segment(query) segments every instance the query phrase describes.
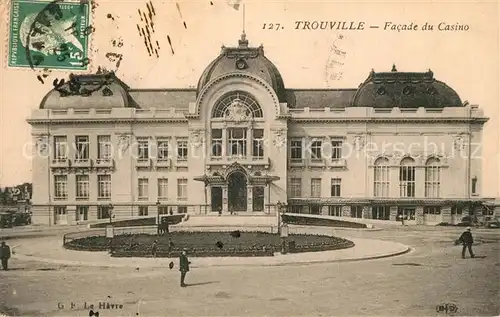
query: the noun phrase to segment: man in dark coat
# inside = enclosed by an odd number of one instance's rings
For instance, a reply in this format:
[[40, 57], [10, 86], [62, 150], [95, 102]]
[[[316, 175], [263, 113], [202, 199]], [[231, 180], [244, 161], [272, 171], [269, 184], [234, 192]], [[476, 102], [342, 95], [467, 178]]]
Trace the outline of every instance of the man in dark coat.
[[3, 241], [2, 242], [0, 248], [0, 257], [2, 265], [3, 270], [8, 270], [8, 261], [11, 255], [11, 251], [9, 246]]
[[465, 258], [466, 249], [468, 249], [471, 258], [474, 258], [475, 256], [472, 250], [473, 238], [470, 227], [468, 227], [461, 235], [458, 240], [459, 243], [462, 243], [463, 247], [462, 252], [462, 258], [466, 259]]
[[186, 249], [184, 249], [181, 254], [179, 260], [179, 264], [181, 275], [181, 281], [180, 285], [181, 287], [185, 287], [187, 286], [184, 281], [185, 281], [185, 277], [187, 273], [188, 271], [189, 273], [189, 264], [191, 264], [191, 263], [188, 259], [186, 253]]

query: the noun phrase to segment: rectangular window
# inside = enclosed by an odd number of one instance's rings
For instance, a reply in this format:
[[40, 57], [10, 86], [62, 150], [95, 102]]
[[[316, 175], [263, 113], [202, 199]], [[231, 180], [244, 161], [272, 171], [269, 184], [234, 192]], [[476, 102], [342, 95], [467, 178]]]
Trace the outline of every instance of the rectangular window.
[[167, 206], [159, 206], [158, 208], [158, 212], [160, 215], [165, 214], [169, 214], [169, 209], [168, 211], [169, 207]]
[[290, 152], [291, 158], [291, 162], [295, 162], [298, 163], [302, 162], [303, 157], [302, 140], [300, 139], [290, 140], [290, 148], [291, 154]]
[[111, 212], [111, 210], [109, 206], [98, 206], [97, 213], [97, 219], [106, 219], [110, 218]]
[[87, 136], [75, 136], [75, 152], [76, 150], [75, 156], [75, 160], [78, 161], [87, 161], [89, 158], [89, 137]]
[[111, 136], [109, 135], [100, 135], [97, 137], [98, 143], [98, 148], [97, 150], [98, 160], [103, 161], [108, 161], [110, 160], [112, 155], [111, 150], [112, 146], [111, 141]]
[[331, 181], [331, 196], [334, 197], [340, 197], [341, 195], [341, 179], [339, 178], [332, 178]]
[[381, 165], [379, 166], [375, 166], [374, 169], [374, 196], [377, 197], [387, 197], [389, 196], [389, 192], [390, 184], [389, 186], [390, 174], [390, 166]]
[[157, 142], [157, 161], [164, 161], [168, 160], [169, 156], [169, 142], [166, 140], [162, 140]]
[[68, 152], [67, 137], [65, 136], [54, 136], [54, 160], [59, 161], [66, 161], [68, 157]]
[[463, 211], [463, 207], [461, 206], [453, 206], [451, 209], [451, 215], [462, 215]]
[[158, 199], [165, 200], [169, 199], [168, 198], [168, 179], [166, 178], [159, 178], [158, 181]]
[[351, 217], [354, 218], [363, 218], [363, 211], [362, 206], [351, 206]]
[[76, 175], [76, 198], [79, 199], [88, 199], [89, 197], [89, 175]]
[[148, 216], [148, 206], [139, 206], [139, 216]]
[[138, 146], [137, 159], [140, 161], [144, 161], [148, 160], [150, 156], [149, 145], [149, 141], [147, 140], [138, 140]]
[[303, 212], [303, 206], [299, 206], [293, 205], [295, 206], [291, 206], [291, 213], [295, 213], [299, 214]]
[[332, 157], [331, 155], [332, 160], [338, 160], [342, 159], [342, 154], [343, 142], [340, 140], [333, 140], [332, 142], [331, 140], [332, 152]]
[[180, 214], [186, 214], [187, 212], [187, 206], [178, 206], [177, 212]]
[[180, 161], [187, 161], [188, 157], [188, 141], [186, 140], [177, 140], [177, 160]]
[[149, 196], [149, 180], [146, 178], [139, 178], [138, 181], [138, 199], [141, 200], [148, 200]]
[[372, 209], [372, 219], [385, 220], [390, 220], [390, 206], [373, 206]]
[[254, 129], [253, 132], [253, 144], [252, 155], [254, 159], [262, 159], [264, 156], [264, 148], [263, 144], [264, 140], [264, 130], [262, 129]]
[[322, 160], [322, 141], [313, 141], [311, 145], [311, 161], [314, 162], [321, 162]]
[[415, 197], [415, 167], [413, 166], [401, 166], [400, 169], [400, 196], [403, 197]]
[[222, 155], [222, 129], [212, 129], [211, 136], [212, 141], [211, 146], [211, 152], [213, 157], [221, 157]]
[[178, 179], [177, 182], [177, 196], [178, 200], [183, 200], [183, 201], [187, 200], [188, 196], [187, 190], [188, 180], [186, 179]]
[[477, 193], [477, 180], [479, 180], [475, 177], [473, 177], [471, 181], [471, 194], [476, 195]]
[[229, 155], [233, 157], [241, 158], [246, 156], [247, 152], [246, 153], [247, 141], [247, 130], [242, 128], [233, 128], [228, 130], [228, 139]]
[[111, 175], [98, 175], [98, 198], [101, 199], [107, 199], [111, 198]]
[[290, 181], [290, 195], [292, 198], [296, 198], [301, 197], [301, 178], [291, 178]]
[[88, 211], [89, 207], [87, 206], [77, 206], [76, 209], [76, 221], [84, 221], [88, 220]]
[[338, 217], [342, 217], [342, 206], [330, 206], [328, 207], [329, 211], [329, 215], [332, 216]]
[[55, 186], [54, 194], [54, 198], [58, 200], [64, 200], [68, 198], [67, 177], [68, 179], [67, 175], [54, 175], [54, 188]]
[[314, 178], [312, 179], [311, 180], [311, 197], [321, 197], [321, 178]]
[[439, 206], [427, 206], [423, 208], [423, 211], [424, 215], [427, 214], [433, 215], [437, 215], [441, 214], [441, 207]]
[[425, 169], [425, 197], [436, 198], [440, 197], [440, 177], [441, 167], [439, 166], [433, 165], [431, 166], [426, 166]]

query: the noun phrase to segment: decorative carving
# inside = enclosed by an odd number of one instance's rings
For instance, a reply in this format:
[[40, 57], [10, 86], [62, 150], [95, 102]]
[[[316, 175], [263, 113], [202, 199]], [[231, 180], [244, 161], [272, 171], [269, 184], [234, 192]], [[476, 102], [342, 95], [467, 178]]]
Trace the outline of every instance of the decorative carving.
[[274, 131], [274, 135], [273, 144], [274, 146], [280, 149], [286, 146], [286, 143], [287, 133], [286, 129], [278, 129]]
[[236, 98], [232, 102], [229, 106], [226, 113], [226, 119], [229, 120], [239, 122], [248, 121], [250, 118], [247, 107], [245, 105], [240, 99]]
[[118, 146], [121, 150], [121, 153], [124, 154], [131, 144], [131, 135], [126, 133], [124, 134], [119, 134], [118, 137]]
[[354, 138], [354, 143], [353, 141], [354, 146], [357, 151], [361, 150], [364, 146], [365, 144], [365, 140], [363, 136], [361, 135], [356, 135]]
[[49, 139], [47, 135], [41, 135], [36, 137], [35, 145], [37, 153], [38, 154], [44, 156], [48, 155], [49, 149]]
[[105, 87], [102, 91], [103, 96], [112, 96], [113, 94], [113, 93], [109, 87]]
[[248, 66], [245, 60], [243, 59], [238, 59], [236, 62], [236, 68], [240, 70], [242, 70], [248, 68]]
[[197, 148], [201, 146], [204, 142], [204, 131], [201, 129], [196, 129], [192, 131], [191, 130], [190, 140], [192, 145]]
[[464, 139], [462, 135], [456, 135], [453, 141], [453, 146], [455, 150], [463, 150], [465, 148], [465, 144]]

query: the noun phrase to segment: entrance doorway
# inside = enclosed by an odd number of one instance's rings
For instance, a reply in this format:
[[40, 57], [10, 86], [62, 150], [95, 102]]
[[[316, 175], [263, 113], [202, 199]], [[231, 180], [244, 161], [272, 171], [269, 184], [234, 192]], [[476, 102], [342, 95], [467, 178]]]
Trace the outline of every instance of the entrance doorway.
[[228, 182], [228, 207], [230, 212], [247, 211], [247, 179], [245, 175], [241, 172], [235, 172], [229, 175]]
[[415, 224], [416, 222], [416, 217], [415, 213], [416, 209], [415, 207], [399, 207], [398, 212], [398, 220], [399, 218], [400, 220], [399, 215], [404, 218], [406, 224]]
[[222, 187], [212, 187], [211, 190], [211, 211], [214, 212], [218, 212], [222, 211], [222, 207], [223, 203]]
[[67, 210], [65, 206], [58, 206], [54, 207], [54, 220], [55, 224], [63, 225], [67, 225], [68, 223], [67, 214]]

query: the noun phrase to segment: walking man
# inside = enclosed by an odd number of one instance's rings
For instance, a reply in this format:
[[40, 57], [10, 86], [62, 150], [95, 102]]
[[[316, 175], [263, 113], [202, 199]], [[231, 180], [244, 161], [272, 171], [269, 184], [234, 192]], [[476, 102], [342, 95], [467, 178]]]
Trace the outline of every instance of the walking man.
[[2, 242], [0, 248], [0, 257], [2, 265], [3, 270], [8, 270], [8, 261], [11, 255], [11, 251], [9, 246], [3, 241]]
[[188, 271], [189, 273], [189, 264], [191, 264], [187, 258], [186, 249], [184, 249], [181, 254], [179, 259], [179, 263], [181, 275], [181, 281], [180, 285], [181, 287], [185, 287], [187, 286], [185, 283], [185, 277], [187, 273]]
[[472, 250], [473, 238], [470, 227], [468, 227], [461, 235], [458, 240], [459, 243], [462, 243], [463, 247], [462, 252], [462, 258], [465, 259], [465, 256], [466, 250], [467, 248], [471, 257], [472, 258], [476, 257], [475, 256]]

